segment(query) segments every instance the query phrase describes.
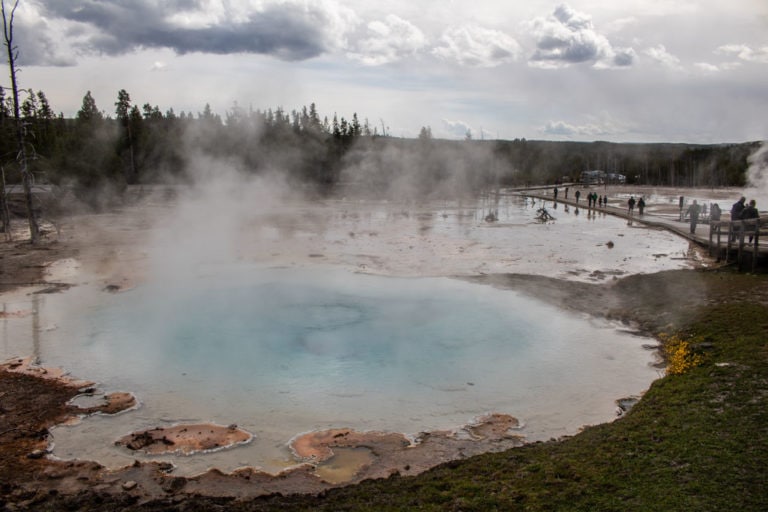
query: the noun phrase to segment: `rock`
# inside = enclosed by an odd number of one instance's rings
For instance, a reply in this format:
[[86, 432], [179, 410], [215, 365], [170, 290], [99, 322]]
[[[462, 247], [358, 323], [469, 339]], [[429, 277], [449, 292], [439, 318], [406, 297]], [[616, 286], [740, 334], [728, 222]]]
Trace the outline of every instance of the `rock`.
[[40, 459], [44, 457], [48, 453], [47, 450], [36, 449], [27, 455], [27, 458], [32, 459]]
[[133, 481], [125, 481], [127, 482], [123, 482], [122, 486], [123, 490], [128, 491], [135, 489], [138, 485], [137, 482]]
[[162, 484], [163, 490], [167, 493], [174, 493], [179, 491], [185, 487], [187, 483], [187, 479], [180, 477], [173, 477], [165, 480]]
[[617, 415], [621, 416], [627, 412], [635, 405], [639, 402], [639, 397], [626, 397], [620, 399], [616, 401], [617, 407], [618, 405], [617, 411]]

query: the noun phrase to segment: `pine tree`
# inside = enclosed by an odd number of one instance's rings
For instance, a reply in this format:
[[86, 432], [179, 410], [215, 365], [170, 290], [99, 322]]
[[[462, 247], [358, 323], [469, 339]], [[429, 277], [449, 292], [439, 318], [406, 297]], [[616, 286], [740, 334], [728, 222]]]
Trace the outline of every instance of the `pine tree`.
[[[135, 184], [138, 180], [138, 173], [135, 155], [136, 151], [135, 144], [136, 135], [134, 132], [136, 128], [136, 122], [134, 114], [134, 108], [138, 114], [137, 107], [132, 107], [129, 93], [125, 89], [121, 89], [118, 93], [118, 98], [115, 104], [115, 111], [117, 120], [123, 132], [118, 142], [117, 153], [124, 161], [123, 172], [126, 184]], [[141, 119], [140, 112], [137, 119]]]
[[97, 108], [95, 100], [91, 94], [89, 89], [83, 99], [81, 108], [76, 115], [76, 119], [80, 122], [90, 122], [103, 120], [104, 116]]

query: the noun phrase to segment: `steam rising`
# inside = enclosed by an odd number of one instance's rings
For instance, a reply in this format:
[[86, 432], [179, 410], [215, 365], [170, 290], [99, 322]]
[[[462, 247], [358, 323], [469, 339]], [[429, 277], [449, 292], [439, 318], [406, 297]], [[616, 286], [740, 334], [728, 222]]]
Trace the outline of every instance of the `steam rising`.
[[749, 166], [747, 174], [748, 184], [756, 189], [754, 194], [761, 198], [768, 196], [768, 142], [763, 142], [761, 146], [748, 158]]
[[369, 141], [362, 140], [344, 157], [341, 180], [347, 187], [346, 193], [359, 194], [381, 198], [413, 201], [433, 199], [456, 199], [476, 196], [488, 186], [497, 184], [500, 171], [509, 167], [509, 163], [496, 158], [490, 145], [448, 143], [434, 140], [411, 141], [391, 139]]
[[201, 265], [233, 263], [240, 255], [241, 240], [250, 220], [259, 213], [268, 212], [299, 194], [290, 189], [278, 174], [270, 173], [256, 175], [248, 174], [234, 163], [224, 161], [196, 152], [190, 159], [187, 171], [194, 181], [191, 185], [178, 187], [178, 198], [166, 218], [159, 221], [149, 252], [151, 257], [153, 278], [161, 280], [194, 278]]

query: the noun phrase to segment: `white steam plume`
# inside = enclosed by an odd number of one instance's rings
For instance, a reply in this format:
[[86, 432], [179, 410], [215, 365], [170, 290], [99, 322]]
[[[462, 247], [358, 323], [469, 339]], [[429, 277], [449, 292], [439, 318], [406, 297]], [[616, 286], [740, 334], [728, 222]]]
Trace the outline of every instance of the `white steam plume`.
[[768, 141], [764, 141], [761, 145], [748, 159], [749, 165], [747, 176], [748, 185], [757, 190], [749, 191], [759, 198], [764, 198], [768, 197]]
[[166, 218], [159, 220], [149, 252], [152, 265], [152, 279], [164, 282], [193, 279], [199, 274], [201, 265], [232, 263], [241, 257], [244, 244], [243, 236], [259, 215], [275, 208], [296, 194], [290, 191], [288, 185], [275, 173], [256, 175], [246, 173], [231, 162], [226, 162], [198, 153], [191, 158], [188, 170], [194, 178], [194, 184], [178, 188], [179, 194], [177, 202], [168, 212]]

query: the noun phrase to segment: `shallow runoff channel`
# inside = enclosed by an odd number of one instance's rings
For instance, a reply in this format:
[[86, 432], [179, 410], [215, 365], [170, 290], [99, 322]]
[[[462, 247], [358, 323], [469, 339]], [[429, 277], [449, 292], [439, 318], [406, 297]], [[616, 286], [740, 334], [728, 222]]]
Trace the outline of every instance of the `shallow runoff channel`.
[[[641, 394], [659, 373], [651, 367], [654, 355], [641, 347], [645, 341], [587, 316], [568, 313], [520, 294], [451, 278], [483, 272], [539, 273], [573, 280], [686, 267], [687, 242], [665, 232], [641, 229], [613, 217], [551, 209], [557, 220], [544, 224], [536, 221], [536, 207], [510, 196], [499, 203], [406, 205], [387, 203], [335, 203], [294, 205], [243, 218], [224, 232], [242, 233], [236, 247], [217, 240], [229, 250], [191, 250], [180, 231], [180, 216], [156, 228], [156, 240], [167, 240], [169, 231], [175, 233], [175, 246], [149, 244], [139, 266], [146, 270], [134, 288], [108, 294], [103, 286], [118, 275], [95, 277], [75, 262], [68, 280], [78, 284], [63, 294], [32, 295], [25, 291], [3, 296], [5, 311], [32, 312], [3, 318], [1, 351], [5, 357], [34, 355], [42, 365], [63, 367], [77, 377], [97, 381], [102, 391], [133, 391], [141, 407], [112, 417], [96, 415], [54, 430], [54, 456], [95, 460], [114, 468], [139, 460], [172, 460], [179, 474], [197, 474], [213, 466], [226, 472], [247, 465], [275, 473], [297, 463], [286, 444], [302, 432], [339, 427], [413, 434], [427, 430], [455, 429], [490, 411], [509, 414], [521, 420], [520, 434], [533, 441], [577, 432], [582, 425], [608, 421], [616, 416], [615, 399]], [[114, 445], [115, 440], [135, 430], [198, 422], [234, 423], [255, 435], [249, 444], [217, 452], [184, 456], [145, 456]], [[484, 220], [491, 208], [500, 219], [492, 224]]]

